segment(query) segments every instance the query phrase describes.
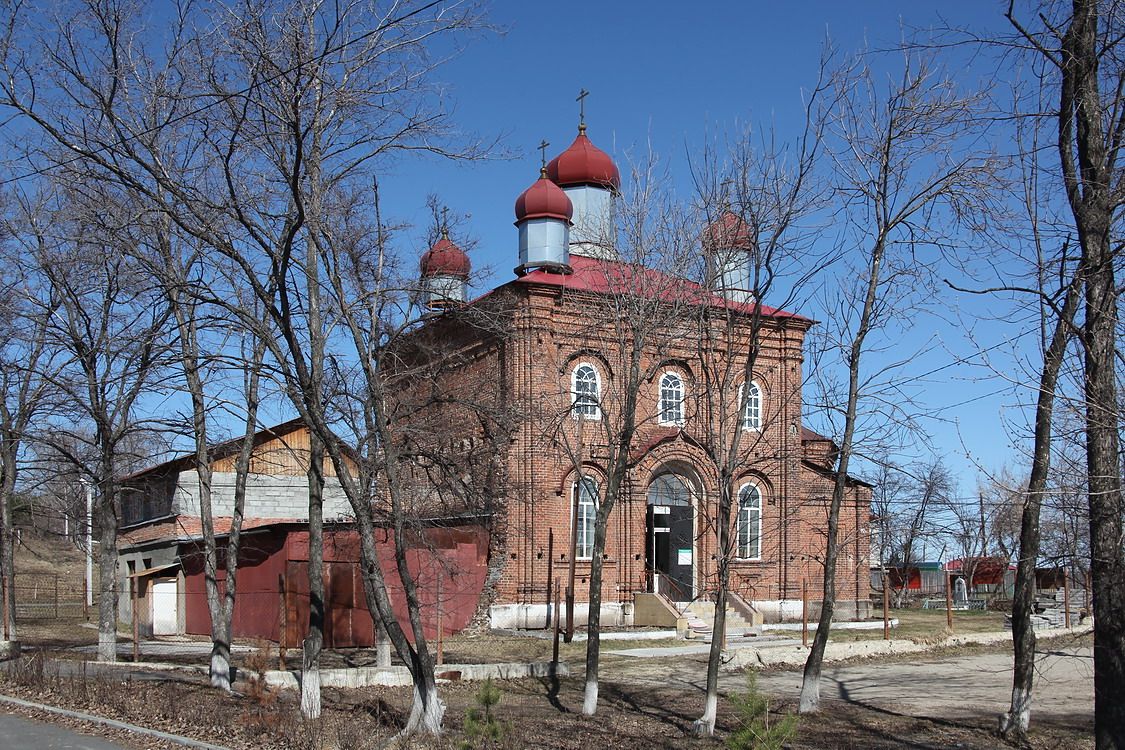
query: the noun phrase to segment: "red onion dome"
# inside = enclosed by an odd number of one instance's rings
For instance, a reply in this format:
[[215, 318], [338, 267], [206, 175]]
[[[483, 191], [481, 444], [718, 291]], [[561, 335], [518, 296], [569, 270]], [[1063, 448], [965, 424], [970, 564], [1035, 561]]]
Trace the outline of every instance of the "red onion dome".
[[519, 196], [515, 204], [516, 224], [534, 218], [551, 218], [569, 222], [573, 215], [573, 206], [569, 198], [562, 189], [548, 178], [545, 169], [542, 169], [540, 178]]
[[711, 249], [721, 249], [728, 248], [749, 249], [753, 247], [753, 242], [749, 228], [742, 218], [728, 209], [724, 211], [719, 218], [709, 224], [706, 229], [704, 239], [705, 246]]
[[444, 231], [442, 237], [422, 257], [420, 263], [421, 274], [425, 277], [440, 276], [454, 276], [466, 279], [470, 276], [471, 265], [470, 260], [465, 252], [450, 240]]
[[547, 166], [547, 173], [551, 180], [561, 187], [584, 185], [592, 185], [609, 188], [619, 192], [621, 181], [619, 170], [609, 155], [595, 146], [585, 134], [585, 126], [580, 126], [578, 135], [570, 147], [550, 162]]

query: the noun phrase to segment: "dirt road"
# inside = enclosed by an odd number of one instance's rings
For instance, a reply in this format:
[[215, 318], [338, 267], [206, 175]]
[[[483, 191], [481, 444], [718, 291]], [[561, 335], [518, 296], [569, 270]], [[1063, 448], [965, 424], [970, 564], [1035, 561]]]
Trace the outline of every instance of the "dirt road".
[[[1012, 664], [1010, 654], [1001, 652], [940, 657], [932, 657], [826, 665], [821, 688], [823, 699], [835, 699], [910, 716], [942, 719], [996, 716], [1006, 709], [1010, 699]], [[1033, 720], [1072, 726], [1092, 724], [1093, 702], [1092, 649], [1087, 646], [1057, 646], [1039, 655]], [[602, 673], [608, 679], [628, 683], [703, 691], [706, 665], [702, 658], [667, 660], [617, 657], [607, 661]], [[773, 671], [759, 675], [760, 688], [780, 698], [797, 698], [802, 677], [800, 671]], [[720, 684], [722, 690], [732, 692], [741, 689], [746, 680], [741, 674], [723, 674]]]

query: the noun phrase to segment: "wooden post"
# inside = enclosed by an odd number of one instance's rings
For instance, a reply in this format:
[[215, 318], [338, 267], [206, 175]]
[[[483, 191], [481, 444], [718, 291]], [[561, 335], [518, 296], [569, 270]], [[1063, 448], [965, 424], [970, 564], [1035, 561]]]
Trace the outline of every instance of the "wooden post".
[[547, 558], [546, 587], [546, 593], [547, 609], [544, 628], [549, 629], [552, 623], [552, 613], [551, 609], [553, 589], [552, 587], [553, 575], [553, 554], [554, 548], [553, 529], [549, 529], [548, 537]]
[[1064, 567], [1063, 576], [1064, 602], [1064, 618], [1065, 626], [1068, 630], [1072, 627], [1071, 622], [1070, 599], [1069, 574], [1069, 570]]
[[888, 578], [884, 570], [882, 595], [883, 601], [883, 634], [884, 640], [890, 640], [889, 609], [889, 590], [887, 584]]
[[808, 646], [808, 585], [807, 578], [802, 578], [802, 646]]
[[89, 584], [89, 580], [84, 580], [83, 583], [84, 592], [83, 601], [83, 618], [88, 621], [89, 619], [89, 602], [90, 598], [88, 588]]
[[132, 648], [134, 664], [139, 662], [139, 628], [138, 581], [139, 579], [134, 576], [130, 578], [131, 585], [130, 586], [132, 605], [132, 637], [133, 643]]
[[437, 594], [436, 599], [437, 639], [437, 656], [436, 663], [440, 665], [444, 664], [443, 643], [442, 601], [442, 594], [441, 575], [439, 571], [436, 583]]
[[945, 570], [945, 590], [947, 621], [947, 627], [951, 632], [953, 629], [953, 617], [952, 602], [951, 579], [949, 571]]
[[279, 612], [278, 616], [279, 634], [279, 669], [283, 671], [286, 669], [285, 662], [287, 643], [287, 630], [288, 622], [287, 603], [285, 579], [285, 574], [283, 573], [278, 575], [279, 589]]
[[564, 641], [569, 644], [572, 640], [574, 629], [574, 599], [576, 568], [576, 557], [578, 538], [578, 510], [582, 479], [580, 476], [572, 497], [571, 532], [569, 555], [568, 581], [566, 591], [566, 630]]
[[556, 581], [554, 585], [554, 602], [555, 606], [554, 619], [553, 647], [552, 666], [552, 675], [557, 674], [559, 655], [560, 615], [560, 590], [559, 583]]

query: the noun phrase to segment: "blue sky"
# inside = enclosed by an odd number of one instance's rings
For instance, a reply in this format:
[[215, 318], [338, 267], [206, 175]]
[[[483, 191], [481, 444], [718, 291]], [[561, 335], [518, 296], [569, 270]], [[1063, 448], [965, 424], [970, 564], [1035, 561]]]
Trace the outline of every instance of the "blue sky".
[[[973, 2], [708, 2], [541, 3], [500, 0], [490, 5], [489, 19], [505, 31], [479, 37], [436, 75], [446, 85], [459, 129], [497, 139], [509, 158], [458, 164], [436, 160], [401, 162], [379, 178], [386, 209], [396, 219], [414, 224], [413, 243], [420, 256], [428, 215], [424, 199], [432, 192], [455, 213], [466, 217], [463, 228], [476, 240], [474, 286], [481, 291], [509, 279], [518, 254], [511, 204], [537, 176], [539, 140], [549, 140], [548, 159], [566, 147], [575, 135], [578, 116], [575, 95], [587, 88], [586, 115], [591, 140], [616, 158], [624, 173], [629, 154], [642, 155], [650, 148], [659, 154], [678, 193], [691, 197], [688, 163], [708, 136], [736, 131], [746, 124], [773, 125], [782, 138], [795, 136], [801, 110], [801, 92], [815, 81], [821, 46], [828, 34], [841, 53], [894, 47], [906, 29], [966, 25], [981, 33], [1007, 29], [1003, 3]], [[979, 367], [975, 352], [1010, 338], [1013, 329], [982, 320], [1002, 303], [950, 293], [944, 316], [921, 316], [903, 339], [903, 352], [929, 341], [931, 350], [910, 365], [910, 374], [931, 373], [918, 391], [923, 406], [936, 415], [924, 423], [937, 448], [959, 475], [962, 494], [975, 494], [978, 463], [993, 469], [1015, 458], [1002, 421], [1022, 418], [1018, 403], [1029, 399]], [[966, 86], [995, 76], [995, 63], [980, 57], [962, 67]], [[1003, 370], [1009, 347], [1000, 346], [991, 355]]]

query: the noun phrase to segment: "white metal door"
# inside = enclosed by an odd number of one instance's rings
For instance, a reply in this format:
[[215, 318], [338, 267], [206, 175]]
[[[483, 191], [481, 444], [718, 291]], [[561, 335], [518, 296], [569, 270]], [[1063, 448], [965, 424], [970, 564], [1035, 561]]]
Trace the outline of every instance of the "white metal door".
[[175, 578], [154, 580], [152, 584], [151, 595], [153, 635], [159, 635], [178, 634], [177, 599], [177, 582]]

